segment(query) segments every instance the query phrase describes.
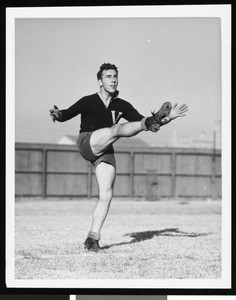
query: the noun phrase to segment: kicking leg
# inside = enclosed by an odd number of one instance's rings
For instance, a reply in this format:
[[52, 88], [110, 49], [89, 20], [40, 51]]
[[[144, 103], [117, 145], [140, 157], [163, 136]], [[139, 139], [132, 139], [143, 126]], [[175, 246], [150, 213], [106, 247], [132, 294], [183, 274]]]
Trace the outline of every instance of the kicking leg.
[[116, 124], [109, 128], [105, 128], [99, 129], [93, 132], [91, 136], [90, 143], [91, 148], [95, 156], [99, 156], [100, 155], [113, 143], [118, 139], [121, 137], [130, 137], [134, 136], [145, 129], [143, 129], [142, 121], [138, 121], [136, 122], [130, 122], [122, 124]]
[[153, 113], [151, 117], [145, 118], [141, 121], [124, 123], [125, 124], [117, 124], [109, 128], [104, 128], [94, 131], [91, 136], [90, 144], [92, 151], [95, 156], [99, 156], [114, 142], [121, 137], [131, 137], [136, 135], [144, 130], [149, 130], [155, 132], [159, 130], [161, 126], [168, 123], [172, 120], [178, 117], [183, 117], [188, 110], [188, 106], [184, 104], [178, 107], [176, 103], [172, 109], [171, 103], [165, 102], [157, 113]]
[[140, 132], [144, 130], [151, 130], [153, 133], [159, 130], [161, 125], [162, 125], [161, 121], [164, 117], [168, 116], [171, 109], [171, 103], [165, 102], [157, 113], [152, 113], [152, 117], [144, 118], [140, 121], [135, 122], [131, 122], [123, 124], [117, 124], [109, 128], [105, 128], [97, 130], [91, 134], [90, 144], [92, 151], [95, 156], [99, 156], [114, 142], [121, 137], [130, 137], [134, 136]]

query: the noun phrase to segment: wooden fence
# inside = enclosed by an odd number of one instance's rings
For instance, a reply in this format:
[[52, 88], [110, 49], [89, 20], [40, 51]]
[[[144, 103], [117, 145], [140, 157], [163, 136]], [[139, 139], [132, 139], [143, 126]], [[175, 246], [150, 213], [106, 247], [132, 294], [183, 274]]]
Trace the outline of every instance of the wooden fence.
[[[206, 198], [210, 197], [214, 199], [221, 197], [221, 153], [219, 150], [215, 151], [198, 149], [156, 148], [141, 148], [133, 150], [122, 148], [116, 148], [117, 174], [114, 195], [121, 197], [143, 197], [150, 200], [156, 200], [165, 197], [170, 198], [183, 197]], [[39, 196], [44, 198], [49, 197], [92, 197], [97, 196], [98, 191], [93, 167], [81, 157], [77, 150], [76, 146], [41, 144], [15, 143], [15, 192], [16, 196], [26, 197]]]

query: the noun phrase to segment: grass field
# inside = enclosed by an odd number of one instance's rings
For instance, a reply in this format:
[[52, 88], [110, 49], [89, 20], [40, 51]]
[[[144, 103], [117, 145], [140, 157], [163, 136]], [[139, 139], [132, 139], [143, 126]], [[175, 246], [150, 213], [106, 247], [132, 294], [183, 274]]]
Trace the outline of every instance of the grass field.
[[55, 201], [56, 199], [44, 201], [39, 199], [30, 201], [19, 199], [16, 203], [15, 279], [182, 279], [214, 279], [221, 278], [221, 201], [158, 201], [154, 202], [122, 200], [114, 200], [102, 231], [101, 245], [105, 247], [107, 253], [101, 254], [86, 252], [83, 248], [83, 243], [90, 226], [92, 213], [96, 200], [81, 200]]

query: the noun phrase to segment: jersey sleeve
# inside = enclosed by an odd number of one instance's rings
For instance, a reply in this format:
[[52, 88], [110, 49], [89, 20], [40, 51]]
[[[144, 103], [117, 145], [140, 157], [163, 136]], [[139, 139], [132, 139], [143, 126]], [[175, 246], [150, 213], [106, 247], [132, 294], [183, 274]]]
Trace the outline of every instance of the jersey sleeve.
[[125, 105], [126, 106], [122, 116], [124, 118], [128, 121], [130, 122], [135, 121], [140, 121], [145, 117], [139, 113], [130, 103], [126, 102]]
[[81, 114], [85, 112], [86, 110], [86, 101], [85, 97], [79, 100], [67, 109], [60, 110], [60, 118], [57, 120], [60, 122], [64, 122], [73, 118], [79, 114]]

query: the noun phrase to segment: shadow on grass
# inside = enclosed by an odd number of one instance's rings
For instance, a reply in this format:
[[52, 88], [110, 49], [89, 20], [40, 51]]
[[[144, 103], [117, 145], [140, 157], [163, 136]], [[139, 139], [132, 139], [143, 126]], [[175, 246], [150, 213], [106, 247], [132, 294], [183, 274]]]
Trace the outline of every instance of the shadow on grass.
[[108, 249], [114, 246], [118, 246], [123, 245], [135, 243], [151, 239], [156, 236], [160, 236], [179, 237], [188, 237], [193, 238], [197, 237], [206, 236], [210, 234], [211, 233], [199, 233], [187, 232], [179, 231], [178, 229], [174, 228], [169, 228], [171, 229], [167, 229], [156, 231], [150, 231], [138, 232], [130, 233], [123, 236], [128, 236], [132, 238], [133, 239], [128, 242], [125, 242], [117, 243], [109, 245], [103, 247], [104, 249]]

